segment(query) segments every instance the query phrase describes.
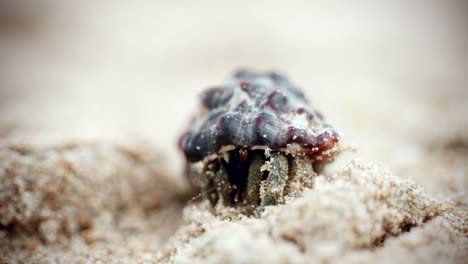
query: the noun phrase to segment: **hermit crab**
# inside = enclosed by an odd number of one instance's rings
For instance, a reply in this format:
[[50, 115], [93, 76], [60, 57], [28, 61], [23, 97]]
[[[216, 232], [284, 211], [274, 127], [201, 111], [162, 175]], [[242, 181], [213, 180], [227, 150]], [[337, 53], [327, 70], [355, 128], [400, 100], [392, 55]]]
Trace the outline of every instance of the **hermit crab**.
[[288, 183], [308, 182], [304, 179], [311, 176], [314, 166], [331, 159], [338, 149], [339, 141], [339, 134], [334, 128], [324, 123], [321, 114], [310, 106], [303, 92], [292, 84], [285, 76], [274, 72], [260, 73], [242, 70], [235, 73], [225, 85], [208, 89], [201, 94], [201, 109], [193, 118], [187, 130], [179, 139], [179, 146], [187, 159], [187, 172], [192, 182], [201, 188], [201, 193], [213, 204], [222, 203], [226, 205], [246, 205], [253, 208], [283, 203], [290, 190]]

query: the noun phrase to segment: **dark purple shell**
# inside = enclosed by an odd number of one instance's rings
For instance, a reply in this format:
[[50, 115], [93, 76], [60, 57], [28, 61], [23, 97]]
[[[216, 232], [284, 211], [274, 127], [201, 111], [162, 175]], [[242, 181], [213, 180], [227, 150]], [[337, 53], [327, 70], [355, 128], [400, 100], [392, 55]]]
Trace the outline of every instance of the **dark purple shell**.
[[309, 104], [302, 91], [295, 87], [283, 76], [277, 73], [258, 73], [247, 71], [239, 71], [224, 86], [208, 89], [200, 95], [203, 109], [192, 121], [189, 128], [182, 136], [180, 140], [180, 146], [189, 162], [197, 162], [226, 149], [242, 148], [249, 149], [260, 149], [268, 147], [273, 151], [280, 151], [284, 152], [293, 151], [309, 155], [313, 159], [321, 160], [324, 152], [332, 148], [339, 139], [338, 133], [331, 127], [323, 123], [321, 115], [313, 108]]

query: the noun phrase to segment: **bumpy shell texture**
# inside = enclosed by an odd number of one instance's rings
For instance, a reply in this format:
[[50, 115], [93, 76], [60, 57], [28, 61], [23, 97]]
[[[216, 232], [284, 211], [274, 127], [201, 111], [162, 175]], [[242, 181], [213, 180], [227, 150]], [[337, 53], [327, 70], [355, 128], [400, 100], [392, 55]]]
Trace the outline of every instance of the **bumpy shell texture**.
[[330, 126], [324, 123], [321, 114], [311, 107], [302, 91], [292, 85], [286, 77], [275, 72], [265, 73], [259, 73], [248, 71], [239, 71], [223, 86], [209, 89], [202, 93], [200, 97], [203, 109], [193, 119], [188, 130], [180, 138], [180, 146], [189, 162], [195, 162], [207, 159], [221, 152], [236, 149], [268, 149], [275, 151], [308, 155], [315, 161], [320, 161], [325, 159], [326, 154], [332, 150], [339, 139], [338, 133]]

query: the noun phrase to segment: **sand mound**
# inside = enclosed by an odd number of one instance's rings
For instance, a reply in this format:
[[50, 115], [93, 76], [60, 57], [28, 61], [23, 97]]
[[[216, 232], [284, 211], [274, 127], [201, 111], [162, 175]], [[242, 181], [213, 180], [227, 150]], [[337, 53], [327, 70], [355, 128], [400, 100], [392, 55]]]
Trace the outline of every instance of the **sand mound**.
[[[183, 186], [167, 178], [162, 155], [139, 144], [132, 145], [79, 143], [69, 143], [56, 146], [28, 146], [3, 143], [0, 147], [0, 234], [2, 241], [9, 241], [0, 246], [1, 255], [0, 260], [7, 262], [15, 261], [49, 262], [55, 259], [63, 261], [69, 257], [69, 261], [76, 262], [80, 260], [94, 259], [111, 254], [117, 259], [123, 260], [131, 254], [132, 250], [142, 250], [150, 248], [159, 248], [161, 243], [173, 232], [179, 222], [177, 215], [181, 208], [177, 204], [166, 207], [178, 199], [179, 194], [183, 191]], [[136, 241], [128, 234], [138, 233]], [[146, 234], [147, 229], [152, 229], [154, 233]]]
[[213, 208], [205, 201], [192, 201], [187, 205], [187, 190], [165, 171], [160, 154], [140, 145], [129, 145], [75, 143], [49, 147], [23, 146], [4, 144], [0, 150], [1, 161], [0, 216], [1, 225], [0, 236], [4, 242], [0, 247], [0, 261], [40, 263], [56, 261], [80, 263], [102, 261], [190, 263], [248, 263], [373, 262], [384, 257], [386, 261], [436, 262], [445, 261], [462, 263], [467, 256], [467, 212], [461, 207], [435, 199], [412, 181], [395, 176], [385, 169], [353, 159], [331, 176], [320, 175], [314, 178], [313, 187], [307, 188], [297, 197], [290, 197], [284, 205], [268, 207], [260, 217], [248, 217], [231, 208], [220, 206]]
[[269, 208], [260, 219], [237, 216], [233, 210], [218, 208], [217, 214], [209, 214], [207, 207], [195, 206], [186, 213], [188, 217], [186, 226], [182, 228], [169, 244], [169, 248], [162, 260], [177, 263], [218, 263], [228, 261], [235, 263], [276, 263], [353, 262], [372, 261], [382, 255], [389, 255], [388, 261], [393, 262], [391, 255], [405, 253], [410, 250], [417, 251], [408, 256], [412, 262], [430, 262], [438, 260], [462, 261], [467, 252], [463, 249], [468, 241], [466, 237], [466, 212], [457, 211], [448, 205], [441, 204], [432, 198], [411, 180], [404, 180], [379, 167], [353, 160], [331, 178], [320, 176], [316, 178], [313, 188], [304, 191], [303, 196], [284, 205]]

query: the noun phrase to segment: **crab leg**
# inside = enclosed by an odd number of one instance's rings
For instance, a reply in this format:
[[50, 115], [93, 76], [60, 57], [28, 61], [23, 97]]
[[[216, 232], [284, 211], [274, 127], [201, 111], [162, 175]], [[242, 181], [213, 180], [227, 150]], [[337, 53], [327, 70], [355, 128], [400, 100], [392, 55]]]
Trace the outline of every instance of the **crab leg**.
[[262, 156], [259, 154], [254, 154], [251, 164], [249, 168], [247, 183], [247, 187], [246, 198], [249, 203], [254, 205], [258, 205], [259, 204], [260, 196], [259, 194], [260, 186], [262, 179], [262, 174], [261, 167], [264, 163]]
[[219, 198], [223, 203], [229, 203], [231, 200], [229, 193], [230, 188], [230, 182], [228, 176], [228, 174], [225, 163], [223, 160], [219, 162], [219, 167], [213, 179], [213, 183]]
[[286, 192], [292, 196], [298, 196], [301, 191], [304, 187], [309, 188], [313, 187], [313, 182], [316, 175], [313, 169], [313, 167], [309, 157], [305, 156], [298, 156], [293, 157], [290, 172], [290, 182], [286, 188]]
[[283, 154], [275, 152], [271, 154], [270, 161], [271, 166], [268, 178], [262, 182], [261, 190], [262, 198], [262, 205], [264, 206], [277, 204], [282, 202], [284, 189], [285, 189], [287, 178], [288, 180], [288, 160]]

